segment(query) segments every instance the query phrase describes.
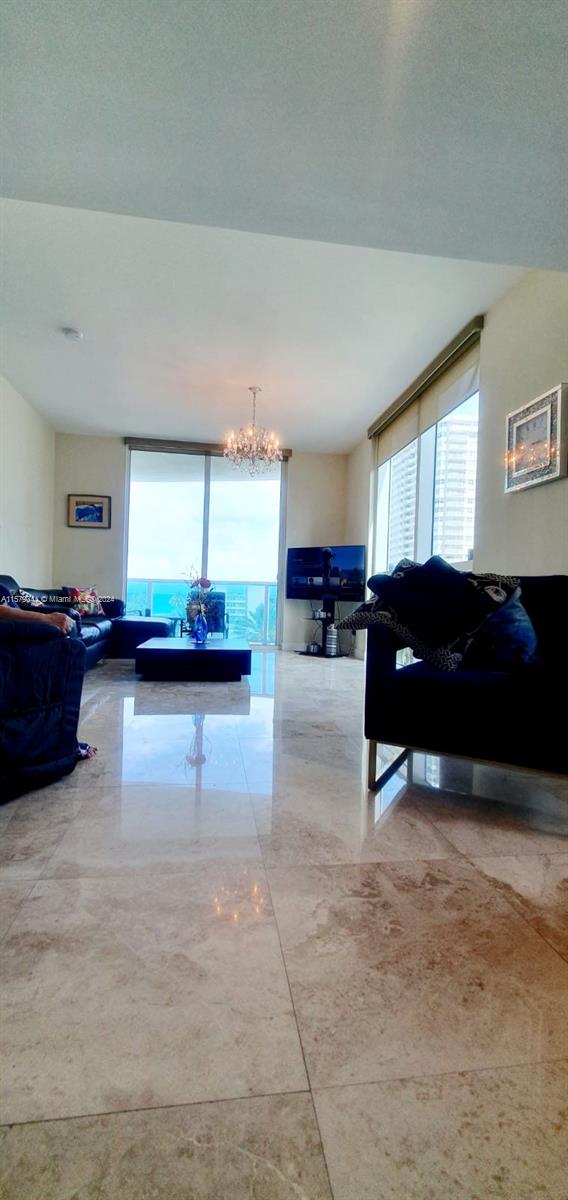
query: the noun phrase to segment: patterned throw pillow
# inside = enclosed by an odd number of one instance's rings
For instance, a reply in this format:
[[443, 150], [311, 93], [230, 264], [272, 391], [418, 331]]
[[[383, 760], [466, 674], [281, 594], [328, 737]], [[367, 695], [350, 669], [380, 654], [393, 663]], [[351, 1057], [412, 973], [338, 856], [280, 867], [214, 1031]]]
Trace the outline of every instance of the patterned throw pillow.
[[[414, 656], [441, 670], [454, 671], [461, 665], [465, 653], [470, 651], [478, 632], [490, 617], [519, 597], [519, 580], [512, 577], [495, 574], [478, 575], [459, 572], [439, 556], [433, 556], [423, 565], [404, 558], [390, 574], [376, 575], [369, 580], [369, 587], [375, 594], [375, 601], [361, 608], [344, 622], [337, 622], [338, 628], [364, 628], [379, 622], [391, 629], [413, 652]], [[510, 618], [493, 624], [493, 644], [496, 649], [498, 635], [503, 643], [515, 633], [519, 642], [520, 622]], [[495, 663], [504, 661], [505, 646], [500, 644], [500, 654], [495, 653]], [[485, 648], [484, 662], [490, 662], [492, 653]], [[524, 661], [530, 661], [526, 649]], [[521, 651], [515, 648], [517, 657]]]
[[26, 609], [41, 609], [45, 603], [37, 597], [26, 591], [20, 588], [13, 595], [14, 602], [19, 608]]
[[104, 615], [104, 610], [94, 587], [83, 589], [71, 587], [69, 591], [73, 607], [83, 616]]
[[382, 608], [379, 600], [362, 604], [348, 616], [335, 622], [336, 628], [357, 631], [379, 624], [388, 629], [400, 640], [402, 646], [410, 648], [415, 658], [422, 659], [437, 669], [445, 671], [454, 671], [461, 665], [462, 653], [449, 646], [432, 647], [425, 644], [405, 625], [398, 621], [393, 613]]

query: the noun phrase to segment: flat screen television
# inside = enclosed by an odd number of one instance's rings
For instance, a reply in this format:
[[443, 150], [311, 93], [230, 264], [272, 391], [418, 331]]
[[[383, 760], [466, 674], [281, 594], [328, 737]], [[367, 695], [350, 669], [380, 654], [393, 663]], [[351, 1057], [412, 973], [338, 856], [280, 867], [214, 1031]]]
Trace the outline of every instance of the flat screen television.
[[292, 548], [288, 549], [286, 593], [287, 599], [303, 599], [314, 600], [329, 597], [339, 601], [343, 600], [360, 601], [364, 600], [365, 582], [365, 547], [361, 545], [300, 548]]

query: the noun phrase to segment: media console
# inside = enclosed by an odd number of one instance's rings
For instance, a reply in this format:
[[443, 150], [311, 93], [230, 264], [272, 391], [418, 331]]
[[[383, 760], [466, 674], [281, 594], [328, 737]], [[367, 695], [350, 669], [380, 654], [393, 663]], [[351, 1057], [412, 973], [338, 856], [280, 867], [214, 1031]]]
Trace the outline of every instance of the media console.
[[324, 597], [321, 602], [321, 607], [318, 611], [318, 616], [315, 612], [305, 619], [320, 623], [322, 634], [322, 644], [318, 654], [307, 649], [298, 653], [308, 657], [325, 657], [329, 658], [342, 657], [339, 648], [337, 632], [331, 628], [335, 621], [335, 597]]

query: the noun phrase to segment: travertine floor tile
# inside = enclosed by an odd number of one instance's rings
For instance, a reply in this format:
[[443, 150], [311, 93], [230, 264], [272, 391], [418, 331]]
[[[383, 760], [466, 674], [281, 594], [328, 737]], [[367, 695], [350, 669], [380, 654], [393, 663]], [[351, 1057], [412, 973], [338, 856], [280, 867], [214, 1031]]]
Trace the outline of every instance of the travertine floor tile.
[[8, 931], [20, 908], [23, 901], [30, 892], [34, 885], [34, 880], [0, 880], [0, 939]]
[[565, 1014], [568, 997], [568, 967], [467, 861], [449, 859], [442, 862], [384, 863], [361, 866], [277, 868], [268, 875], [311, 1084], [315, 1087], [537, 1061], [568, 1056], [568, 1031]]
[[568, 1062], [543, 1065], [339, 1088], [316, 1092], [315, 1102], [335, 1200], [538, 1200], [564, 1200], [567, 1194], [568, 1130], [566, 1099], [568, 1092]]
[[252, 795], [252, 799], [265, 866], [269, 868], [288, 865], [316, 864], [342, 864], [379, 861], [403, 861], [416, 858], [435, 859], [459, 857], [459, 852], [426, 818], [415, 806], [403, 800], [393, 806], [376, 823], [372, 799], [364, 788], [338, 797], [324, 784], [313, 784], [303, 789], [300, 785], [286, 789], [282, 788], [273, 796]]
[[0, 1131], [0, 1192], [4, 1200], [253, 1200], [332, 1200], [310, 1096], [293, 1094], [111, 1115], [18, 1126]]
[[[0, 880], [37, 879], [48, 864], [55, 850], [63, 838], [72, 819], [64, 813], [28, 812], [20, 818], [17, 807], [11, 820], [2, 827], [0, 835]], [[14, 803], [18, 806], [21, 802], [17, 799]]]
[[562, 854], [478, 858], [472, 860], [474, 865], [496, 884], [503, 895], [562, 956], [568, 960], [568, 853]]
[[98, 746], [98, 756], [61, 781], [0, 809], [0, 903], [3, 907], [3, 1108], [4, 1169], [0, 1195], [17, 1200], [331, 1200], [302, 1050], [317, 1099], [337, 1200], [566, 1200], [560, 1188], [562, 1057], [568, 1055], [566, 929], [563, 905], [568, 834], [568, 783], [418, 754], [373, 797], [366, 790], [366, 746], [362, 736], [363, 663], [254, 652], [251, 681], [235, 684], [150, 683], [136, 678], [131, 661], [100, 666], [86, 676], [80, 736]]
[[196, 862], [223, 859], [260, 861], [260, 849], [250, 799], [246, 793], [189, 788], [132, 785], [106, 789], [97, 789], [87, 798], [46, 867], [44, 877], [66, 877], [185, 872]]
[[305, 1089], [306, 1077], [275, 925], [263, 871], [223, 863], [193, 866], [190, 875], [40, 881], [23, 904], [4, 941], [2, 959], [3, 988], [7, 999], [2, 1025], [5, 1122]]

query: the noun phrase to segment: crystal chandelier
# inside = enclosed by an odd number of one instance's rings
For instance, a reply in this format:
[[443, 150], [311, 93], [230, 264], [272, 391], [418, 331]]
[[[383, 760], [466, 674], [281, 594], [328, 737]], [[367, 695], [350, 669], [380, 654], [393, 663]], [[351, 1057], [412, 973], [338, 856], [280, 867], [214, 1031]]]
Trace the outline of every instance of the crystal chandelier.
[[228, 437], [224, 450], [224, 456], [236, 466], [245, 468], [253, 476], [261, 473], [273, 465], [282, 461], [282, 452], [279, 447], [279, 443], [274, 434], [256, 425], [256, 403], [257, 395], [262, 389], [257, 386], [252, 386], [248, 389], [252, 394], [252, 422], [246, 427], [241, 427], [236, 435], [231, 432]]

